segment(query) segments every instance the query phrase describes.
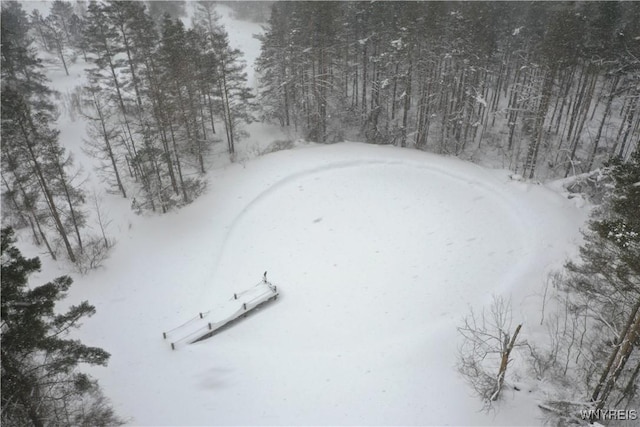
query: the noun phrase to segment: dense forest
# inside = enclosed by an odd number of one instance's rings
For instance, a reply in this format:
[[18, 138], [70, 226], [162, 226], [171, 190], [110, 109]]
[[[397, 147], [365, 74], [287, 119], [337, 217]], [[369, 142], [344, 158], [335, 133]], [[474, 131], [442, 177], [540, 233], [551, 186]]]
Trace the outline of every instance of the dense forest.
[[[130, 199], [134, 210], [163, 212], [190, 202], [203, 191], [212, 153], [226, 152], [234, 160], [236, 143], [245, 134], [242, 126], [258, 117], [295, 130], [308, 140], [325, 143], [349, 139], [432, 151], [506, 168], [527, 179], [566, 177], [593, 170], [612, 157], [628, 159], [640, 139], [640, 6], [633, 2], [546, 3], [505, 2], [274, 2], [262, 40], [262, 51], [256, 65], [259, 83], [257, 102], [247, 85], [241, 51], [232, 48], [211, 2], [195, 2], [191, 27], [184, 25], [185, 3], [177, 2], [72, 2], [54, 1], [46, 18], [36, 10], [28, 14], [18, 2], [6, 2], [2, 14], [3, 139], [2, 172], [5, 212], [14, 219], [12, 225], [29, 227], [36, 242], [44, 244], [54, 258], [61, 247], [72, 261], [88, 246], [109, 246], [103, 235], [84, 241], [80, 230], [87, 224], [87, 199], [72, 160], [58, 140], [56, 95], [47, 84], [39, 51], [57, 59], [67, 73], [69, 61], [87, 61], [87, 83], [64, 98], [64, 108], [87, 121], [86, 151], [100, 162], [100, 174], [110, 190]], [[248, 7], [235, 5], [237, 15], [248, 14]]]
[[591, 170], [613, 155], [627, 159], [640, 137], [639, 89], [640, 69], [640, 4], [633, 2], [312, 2], [277, 2], [273, 7], [258, 66], [263, 78], [260, 99], [265, 117], [302, 130], [308, 139], [321, 142], [337, 142], [346, 138], [420, 149], [472, 159], [499, 158], [502, 165], [528, 178], [562, 177]]

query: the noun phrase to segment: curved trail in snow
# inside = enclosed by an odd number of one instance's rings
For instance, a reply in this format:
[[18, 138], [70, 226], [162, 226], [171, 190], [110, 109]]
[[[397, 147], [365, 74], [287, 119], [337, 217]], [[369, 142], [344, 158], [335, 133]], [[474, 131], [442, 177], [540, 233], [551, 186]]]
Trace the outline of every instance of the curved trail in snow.
[[[137, 228], [131, 247], [119, 254], [120, 267], [96, 276], [96, 286], [77, 288], [88, 291], [92, 300], [102, 293], [99, 313], [83, 328], [86, 338], [103, 340], [105, 348], [114, 349], [109, 372], [100, 376], [124, 412], [145, 424], [187, 424], [254, 425], [262, 424], [389, 425], [447, 424], [452, 425], [487, 425], [496, 417], [479, 412], [482, 403], [473, 398], [454, 367], [460, 338], [455, 330], [470, 304], [479, 309], [491, 302], [491, 292], [512, 296], [515, 321], [526, 321], [527, 335], [538, 325], [540, 309], [530, 297], [543, 286], [545, 267], [561, 259], [580, 226], [570, 201], [542, 187], [509, 180], [505, 171], [491, 171], [460, 160], [404, 149], [345, 143], [279, 152], [212, 172], [210, 191], [174, 217], [164, 216]], [[253, 285], [266, 268], [281, 297], [269, 307], [212, 338], [171, 352], [160, 334], [163, 328], [178, 325], [200, 311], [224, 309], [232, 295]], [[527, 393], [514, 394], [498, 416], [503, 425], [536, 424], [536, 404]], [[145, 250], [145, 257], [131, 256]]]
[[[247, 203], [226, 228], [226, 232], [221, 244], [214, 267], [214, 276], [220, 269], [220, 264], [225, 252], [225, 248], [233, 238], [245, 218], [258, 209], [258, 205], [283, 189], [309, 177], [330, 173], [334, 171], [355, 168], [382, 166], [388, 166], [402, 168], [408, 167], [437, 174], [444, 179], [455, 181], [460, 184], [470, 186], [470, 193], [475, 195], [486, 196], [497, 202], [495, 206], [495, 211], [510, 216], [512, 225], [516, 226], [518, 230], [508, 230], [508, 239], [519, 240], [527, 253], [534, 253], [541, 249], [537, 246], [532, 234], [533, 225], [529, 216], [524, 213], [522, 208], [501, 182], [477, 165], [465, 164], [464, 167], [477, 169], [477, 173], [463, 172], [459, 168], [455, 171], [448, 170], [446, 167], [434, 164], [434, 159], [427, 159], [423, 161], [394, 159], [390, 160], [374, 159], [364, 159], [362, 160], [332, 160], [325, 164], [294, 172], [274, 181], [265, 189], [255, 196]], [[499, 293], [507, 290], [510, 283], [514, 283], [531, 268], [533, 263], [531, 257], [520, 257], [516, 264], [496, 278], [502, 285], [493, 290]], [[488, 296], [485, 302], [490, 302]]]

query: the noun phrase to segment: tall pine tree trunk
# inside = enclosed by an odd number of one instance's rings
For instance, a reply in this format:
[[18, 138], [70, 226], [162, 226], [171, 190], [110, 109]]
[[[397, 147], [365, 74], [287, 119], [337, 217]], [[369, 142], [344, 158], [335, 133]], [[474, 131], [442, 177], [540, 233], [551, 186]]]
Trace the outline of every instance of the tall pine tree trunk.
[[607, 369], [603, 375], [604, 378], [608, 377], [605, 382], [602, 377], [592, 397], [592, 401], [596, 403], [596, 409], [602, 409], [607, 402], [608, 398], [625, 366], [636, 344], [640, 338], [640, 298], [630, 316], [625, 333], [621, 336], [621, 340], [617, 349], [612, 353], [612, 357], [608, 364]]
[[585, 87], [589, 86], [584, 95], [580, 97], [580, 108], [578, 114], [578, 122], [575, 128], [570, 157], [565, 173], [565, 179], [568, 175], [572, 168], [577, 150], [579, 146], [580, 138], [588, 113], [590, 106], [597, 76], [591, 69], [587, 76], [592, 78], [585, 78]]
[[609, 115], [611, 110], [611, 106], [614, 98], [616, 89], [620, 79], [620, 75], [616, 75], [613, 81], [602, 118], [595, 138], [593, 148], [588, 160], [587, 171], [591, 170], [599, 145], [603, 129], [606, 121]]
[[408, 116], [411, 105], [411, 99], [412, 77], [412, 69], [413, 63], [411, 58], [409, 55], [409, 62], [407, 71], [405, 77], [405, 93], [403, 113], [402, 126], [401, 143], [401, 147], [406, 147], [407, 132], [408, 120]]
[[618, 359], [619, 353], [621, 346], [632, 327], [634, 320], [640, 313], [640, 299], [638, 301], [631, 311], [626, 324], [618, 340], [614, 345], [608, 360], [598, 382], [595, 387], [591, 397], [591, 402], [599, 402], [601, 399], [601, 392], [606, 385], [606, 382], [614, 366], [614, 362]]
[[109, 159], [112, 165], [118, 188], [122, 194], [124, 198], [128, 198], [123, 184], [121, 179], [111, 142], [108, 136], [109, 134], [107, 130], [104, 116], [101, 107], [96, 98], [96, 94], [93, 94], [94, 102], [94, 106], [98, 115], [102, 131], [103, 138]]
[[637, 111], [637, 106], [640, 95], [636, 95], [631, 101], [628, 106], [624, 121], [621, 129], [624, 127], [625, 130], [623, 136], [622, 142], [623, 143], [619, 144], [619, 138], [616, 142], [613, 152], [615, 152], [615, 146], [620, 145], [620, 148], [617, 156], [622, 159], [624, 155], [627, 144], [628, 138], [633, 128], [633, 120]]
[[552, 68], [546, 73], [542, 90], [542, 98], [537, 112], [535, 118], [535, 122], [533, 137], [528, 149], [527, 158], [523, 172], [526, 176], [528, 170], [529, 174], [528, 178], [533, 180], [535, 173], [540, 145], [541, 145], [544, 133], [544, 123], [549, 106], [552, 88], [556, 69]]
[[172, 141], [173, 145], [173, 150], [176, 161], [176, 165], [181, 188], [183, 196], [183, 202], [188, 203], [189, 200], [188, 195], [184, 181], [181, 166], [180, 158], [178, 153], [177, 144], [172, 124], [173, 123], [169, 122], [169, 128]]
[[51, 216], [62, 239], [70, 260], [75, 263], [76, 259], [75, 255], [62, 222], [52, 193], [47, 183], [48, 182], [44, 175], [43, 171], [39, 162], [39, 158], [33, 150], [33, 143], [30, 136], [25, 127], [25, 124], [21, 121], [19, 124], [22, 132], [33, 169], [43, 193], [44, 193]]
[[55, 161], [55, 166], [57, 170], [58, 174], [58, 178], [66, 200], [69, 207], [71, 222], [73, 226], [75, 231], [79, 249], [82, 254], [83, 251], [83, 247], [81, 235], [79, 229], [80, 229], [79, 218], [73, 203], [71, 196], [71, 191], [68, 184], [66, 175], [60, 162], [60, 159], [56, 158]]
[[130, 44], [124, 26], [120, 24], [120, 31], [122, 36], [129, 67], [131, 73], [134, 90], [136, 97], [137, 104], [140, 109], [142, 108], [142, 102], [139, 87], [139, 83], [134, 64], [134, 61], [132, 60]]

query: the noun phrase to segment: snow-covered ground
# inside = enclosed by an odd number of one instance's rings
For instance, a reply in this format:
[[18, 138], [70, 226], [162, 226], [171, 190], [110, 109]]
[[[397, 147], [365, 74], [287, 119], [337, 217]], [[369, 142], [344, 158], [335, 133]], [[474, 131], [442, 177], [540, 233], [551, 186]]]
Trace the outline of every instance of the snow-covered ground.
[[[309, 146], [271, 154], [212, 172], [209, 192], [181, 211], [158, 217], [132, 218], [131, 227], [121, 231], [118, 244], [104, 268], [77, 279], [67, 303], [88, 299], [98, 312], [77, 333], [86, 343], [103, 347], [113, 354], [109, 367], [92, 369], [122, 415], [130, 416], [132, 425], [254, 424], [450, 424], [540, 424], [540, 414], [526, 389], [519, 393], [508, 391], [498, 413], [479, 413], [481, 404], [456, 373], [455, 360], [459, 338], [456, 329], [471, 304], [476, 309], [488, 304], [493, 293], [511, 297], [517, 321], [524, 321], [524, 335], [539, 323], [539, 305], [545, 273], [573, 250], [584, 214], [568, 200], [545, 187], [510, 180], [506, 171], [491, 171], [466, 162], [405, 149], [349, 143], [328, 146]], [[230, 295], [256, 284], [265, 270], [282, 295], [277, 301], [211, 339], [171, 351], [161, 333], [229, 299]]]
[[[101, 200], [112, 223], [108, 231], [118, 242], [103, 268], [76, 279], [65, 305], [88, 299], [98, 310], [75, 334], [87, 344], [102, 347], [113, 354], [108, 367], [87, 369], [98, 379], [120, 415], [128, 418], [131, 425], [345, 425], [539, 425], [542, 414], [536, 407], [534, 383], [518, 392], [508, 389], [494, 413], [481, 412], [482, 405], [455, 370], [459, 335], [456, 330], [471, 305], [478, 310], [491, 302], [492, 293], [511, 298], [515, 322], [524, 322], [522, 337], [540, 334], [540, 306], [546, 274], [575, 252], [586, 211], [548, 186], [510, 180], [508, 171], [487, 169], [459, 160], [411, 150], [349, 142], [326, 146], [298, 143], [295, 148], [254, 158], [277, 140], [290, 137], [260, 123], [250, 128], [251, 137], [240, 144], [240, 162], [211, 170], [207, 192], [188, 207], [162, 216], [135, 216], [124, 199], [106, 194]], [[228, 301], [230, 296], [257, 283], [266, 269], [281, 298], [212, 338], [171, 351], [161, 333]], [[88, 160], [80, 151], [84, 123], [61, 116], [61, 140], [92, 175]], [[68, 78], [56, 69], [49, 70], [57, 88], [65, 92], [83, 69], [77, 64]], [[54, 264], [43, 255], [44, 272], [33, 279], [38, 282], [67, 273], [64, 263]], [[233, 43], [241, 44], [235, 30], [244, 25], [222, 14]], [[256, 57], [255, 39], [246, 39], [249, 57]]]

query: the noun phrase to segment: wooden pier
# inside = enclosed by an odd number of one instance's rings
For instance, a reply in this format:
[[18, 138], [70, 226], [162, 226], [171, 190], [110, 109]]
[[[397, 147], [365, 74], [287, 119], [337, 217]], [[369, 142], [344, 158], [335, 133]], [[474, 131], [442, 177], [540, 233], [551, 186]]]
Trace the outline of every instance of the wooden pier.
[[277, 287], [265, 279], [253, 287], [240, 293], [234, 293], [224, 309], [202, 312], [180, 325], [162, 334], [163, 338], [169, 342], [172, 350], [184, 345], [194, 343], [208, 338], [231, 326], [241, 319], [246, 317], [253, 312], [272, 301], [276, 300], [279, 294]]

